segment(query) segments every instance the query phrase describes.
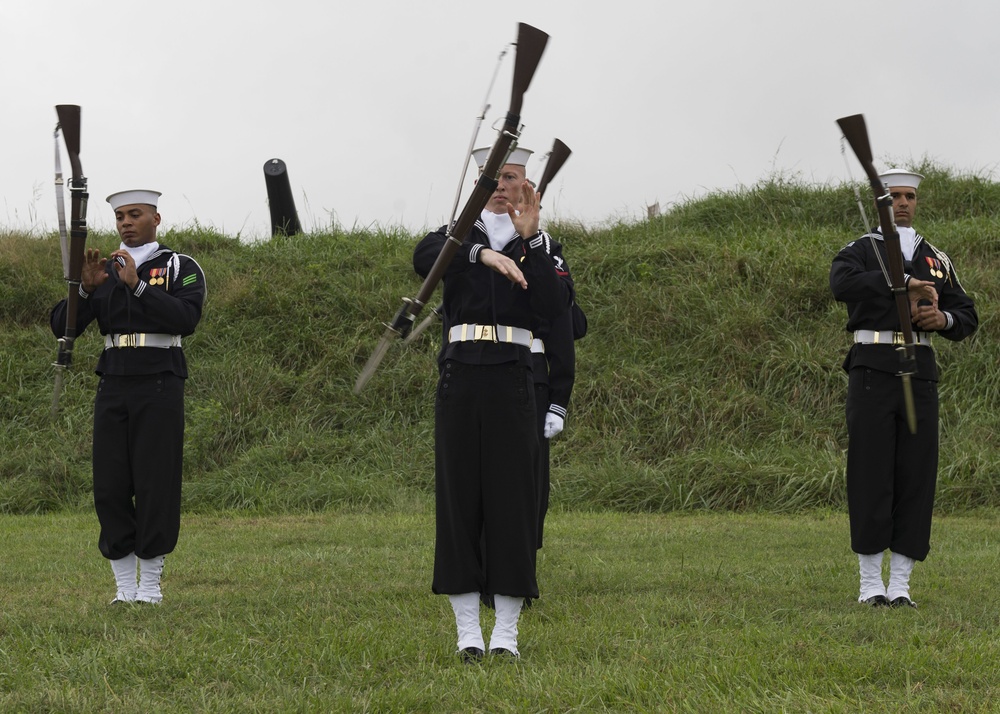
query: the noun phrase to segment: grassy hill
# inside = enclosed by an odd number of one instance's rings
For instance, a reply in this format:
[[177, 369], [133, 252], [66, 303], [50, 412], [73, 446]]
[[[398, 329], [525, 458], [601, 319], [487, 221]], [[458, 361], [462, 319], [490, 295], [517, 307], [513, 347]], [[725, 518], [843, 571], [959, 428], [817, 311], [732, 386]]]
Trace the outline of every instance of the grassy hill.
[[[565, 246], [591, 330], [577, 345], [578, 375], [566, 431], [553, 442], [553, 507], [653, 511], [708, 508], [783, 512], [843, 506], [846, 434], [842, 416], [847, 377], [839, 367], [849, 343], [844, 306], [833, 301], [828, 286], [829, 263], [839, 249], [863, 231], [852, 186], [809, 186], [779, 175], [748, 189], [691, 200], [648, 222], [589, 229], [568, 223], [546, 226]], [[430, 331], [414, 346], [395, 345], [361, 395], [351, 393], [354, 380], [403, 296], [414, 294], [421, 283], [411, 268], [411, 253], [418, 236], [392, 229], [297, 236], [252, 244], [202, 230], [166, 231], [160, 243], [195, 256], [206, 271], [210, 293], [198, 334], [185, 341], [192, 377], [188, 380], [185, 510], [237, 509], [269, 513], [337, 508], [353, 510], [424, 507], [433, 488], [433, 396], [436, 380], [437, 331]], [[30, 237], [0, 230], [0, 512], [18, 513], [90, 507], [90, 425], [96, 357], [103, 346], [93, 325], [78, 341], [57, 420], [49, 420], [56, 343], [48, 328], [48, 310], [65, 295], [57, 236]], [[965, 343], [936, 342], [942, 374], [940, 510], [1000, 505], [997, 486], [998, 443], [997, 296], [1000, 272], [1000, 184], [926, 165], [916, 229], [951, 256], [980, 313], [980, 332]], [[89, 244], [106, 251], [118, 245], [117, 235], [91, 234]]]

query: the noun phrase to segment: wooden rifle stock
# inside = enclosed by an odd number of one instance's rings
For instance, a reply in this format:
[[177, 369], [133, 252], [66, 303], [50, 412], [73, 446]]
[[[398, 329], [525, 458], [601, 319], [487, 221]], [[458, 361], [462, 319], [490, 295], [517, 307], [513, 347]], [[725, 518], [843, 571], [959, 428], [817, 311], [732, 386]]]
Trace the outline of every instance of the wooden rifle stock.
[[71, 366], [73, 346], [76, 336], [76, 327], [82, 270], [87, 234], [86, 216], [88, 195], [87, 190], [87, 180], [83, 173], [80, 157], [81, 133], [81, 108], [77, 105], [57, 105], [56, 110], [72, 169], [72, 177], [69, 183], [71, 195], [69, 267], [66, 279], [68, 284], [66, 323], [63, 337], [58, 342], [55, 384], [51, 412], [53, 419], [57, 413], [64, 371]]
[[508, 117], [512, 116], [519, 117], [521, 111], [523, 96], [529, 87], [548, 41], [548, 35], [542, 31], [524, 23], [518, 23], [518, 37], [516, 45], [516, 57], [513, 76], [511, 99], [508, 111]]
[[904, 344], [898, 347], [900, 362], [898, 374], [902, 379], [908, 426], [911, 433], [916, 434], [916, 416], [912, 389], [911, 376], [917, 372], [915, 345], [899, 235], [892, 216], [892, 200], [873, 164], [873, 156], [863, 115], [857, 114], [836, 120], [842, 132], [861, 164], [870, 182], [876, 205], [887, 255], [890, 286], [896, 303], [899, 322]]
[[498, 137], [492, 147], [476, 186], [459, 216], [447, 230], [445, 243], [416, 296], [403, 299], [403, 305], [388, 325], [383, 337], [356, 380], [354, 392], [358, 394], [374, 373], [393, 339], [400, 336], [405, 337], [413, 327], [415, 319], [427, 302], [446, 271], [452, 259], [497, 187], [499, 172], [516, 144], [520, 128], [520, 112], [524, 95], [532, 80], [548, 40], [547, 34], [527, 24], [519, 23], [510, 105]]
[[71, 165], [72, 175], [76, 177], [82, 177], [82, 169], [79, 155], [81, 146], [81, 108], [77, 105], [56, 105], [56, 110], [59, 123], [63, 134], [64, 140]]
[[537, 191], [544, 197], [548, 185], [558, 172], [572, 153], [567, 145], [557, 138], [554, 143], [541, 178], [538, 185]]

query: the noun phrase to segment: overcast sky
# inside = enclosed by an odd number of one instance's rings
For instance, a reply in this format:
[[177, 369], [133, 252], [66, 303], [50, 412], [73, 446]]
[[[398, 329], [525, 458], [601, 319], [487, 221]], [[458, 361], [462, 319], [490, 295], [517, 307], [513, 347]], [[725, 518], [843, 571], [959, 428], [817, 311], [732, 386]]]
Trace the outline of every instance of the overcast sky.
[[[884, 2], [788, 0], [614, 0], [538, 0], [528, 3], [374, 0], [167, 0], [5, 0], [0, 6], [0, 141], [0, 228], [56, 229], [53, 177], [55, 104], [82, 105], [82, 162], [91, 194], [89, 225], [111, 230], [114, 221], [104, 196], [125, 188], [158, 188], [164, 227], [198, 224], [250, 238], [271, 232], [262, 165], [271, 158], [284, 159], [303, 228], [401, 225], [413, 231], [445, 223], [451, 212], [465, 154], [499, 56], [524, 21], [550, 34], [548, 46], [523, 104], [521, 144], [543, 155], [558, 137], [573, 150], [544, 203], [544, 216], [593, 224], [641, 219], [654, 201], [663, 207], [713, 191], [749, 186], [775, 172], [822, 184], [848, 179], [836, 118], [865, 113], [878, 167], [925, 156], [964, 172], [993, 177], [1000, 159], [999, 3], [994, 0]], [[507, 52], [476, 145], [491, 145], [497, 135], [491, 127], [508, 107], [513, 52]], [[862, 171], [848, 148], [851, 172], [859, 180]], [[539, 177], [544, 163], [532, 160], [527, 173]], [[471, 190], [472, 168], [464, 180], [463, 203]]]

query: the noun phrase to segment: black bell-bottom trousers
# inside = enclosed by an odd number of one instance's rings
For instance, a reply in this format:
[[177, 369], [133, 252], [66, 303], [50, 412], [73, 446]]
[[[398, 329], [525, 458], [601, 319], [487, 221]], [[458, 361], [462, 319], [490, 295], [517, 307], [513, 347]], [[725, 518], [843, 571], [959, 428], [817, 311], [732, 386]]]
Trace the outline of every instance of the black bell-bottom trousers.
[[118, 559], [135, 552], [138, 557], [147, 559], [170, 553], [175, 547], [179, 536], [184, 426], [184, 379], [170, 373], [139, 376], [103, 376], [98, 385], [94, 408], [93, 461], [94, 501], [100, 525], [99, 549], [107, 559]]
[[535, 470], [538, 447], [533, 384], [530, 369], [516, 364], [470, 365], [449, 361], [442, 368], [437, 390], [435, 436], [436, 460], [436, 538], [432, 592], [439, 594], [478, 592], [485, 595], [538, 598], [538, 591], [535, 573], [538, 511]]
[[917, 425], [916, 435], [910, 433], [907, 425], [901, 377], [864, 367], [850, 369], [846, 412], [848, 432], [847, 489], [852, 549], [859, 554], [880, 553], [887, 549], [922, 562], [929, 552], [931, 526], [938, 462], [938, 403], [937, 382], [912, 379]]

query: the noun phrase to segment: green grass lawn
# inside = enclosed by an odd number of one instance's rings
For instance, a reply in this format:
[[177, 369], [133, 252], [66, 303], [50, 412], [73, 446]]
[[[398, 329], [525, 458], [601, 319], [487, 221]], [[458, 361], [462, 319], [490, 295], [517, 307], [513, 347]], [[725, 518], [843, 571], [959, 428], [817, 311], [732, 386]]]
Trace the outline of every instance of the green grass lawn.
[[873, 610], [857, 604], [857, 563], [849, 548], [847, 516], [825, 512], [794, 515], [553, 513], [538, 568], [542, 598], [521, 617], [519, 663], [486, 660], [481, 666], [461, 665], [456, 656], [453, 618], [446, 598], [430, 593], [434, 516], [419, 507], [410, 513], [184, 517], [179, 549], [167, 559], [162, 606], [108, 606], [114, 592], [110, 569], [96, 549], [96, 518], [90, 514], [7, 515], [0, 520], [0, 711], [125, 712], [373, 711], [392, 712], [744, 711], [759, 712], [995, 711], [1000, 682], [1000, 575], [996, 512], [940, 517], [935, 522], [932, 555], [915, 569], [911, 585], [918, 610]]

